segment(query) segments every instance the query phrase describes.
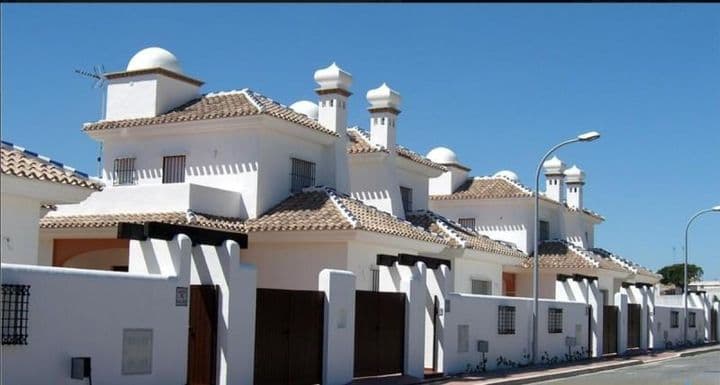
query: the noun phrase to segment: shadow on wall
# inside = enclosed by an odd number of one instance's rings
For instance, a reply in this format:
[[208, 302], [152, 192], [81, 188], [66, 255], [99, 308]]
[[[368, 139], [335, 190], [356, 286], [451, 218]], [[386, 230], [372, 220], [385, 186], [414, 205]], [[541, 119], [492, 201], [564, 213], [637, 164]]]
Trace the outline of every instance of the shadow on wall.
[[519, 224], [517, 225], [480, 225], [476, 226], [479, 231], [519, 231], [526, 230], [525, 224]]
[[365, 201], [366, 200], [390, 199], [390, 195], [388, 191], [384, 190], [385, 191], [367, 191], [353, 192], [352, 197], [356, 199]]
[[[244, 163], [240, 164], [236, 163], [230, 164], [218, 164], [198, 166], [186, 166], [186, 174], [189, 176], [202, 176], [225, 175], [232, 175], [253, 172], [258, 172], [258, 162], [253, 162], [251, 163]], [[162, 168], [146, 168], [137, 170], [139, 179], [158, 179], [162, 178]]]

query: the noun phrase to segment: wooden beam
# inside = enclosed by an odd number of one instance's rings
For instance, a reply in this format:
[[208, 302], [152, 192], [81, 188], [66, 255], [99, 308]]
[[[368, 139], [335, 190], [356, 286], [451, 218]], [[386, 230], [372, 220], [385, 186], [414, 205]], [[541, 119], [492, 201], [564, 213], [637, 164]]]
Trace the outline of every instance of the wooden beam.
[[149, 238], [168, 240], [172, 240], [177, 234], [185, 234], [191, 239], [193, 246], [200, 244], [219, 246], [223, 244], [226, 240], [232, 240], [237, 242], [243, 250], [248, 247], [248, 238], [247, 234], [209, 229], [191, 226], [170, 224], [161, 222], [147, 222], [144, 224], [118, 223], [118, 238], [125, 239], [145, 240]]
[[428, 268], [433, 269], [438, 269], [442, 265], [446, 265], [451, 270], [451, 261], [444, 259], [428, 257], [412, 255], [408, 254], [398, 254], [398, 260], [401, 265], [412, 266], [419, 262], [423, 262]]

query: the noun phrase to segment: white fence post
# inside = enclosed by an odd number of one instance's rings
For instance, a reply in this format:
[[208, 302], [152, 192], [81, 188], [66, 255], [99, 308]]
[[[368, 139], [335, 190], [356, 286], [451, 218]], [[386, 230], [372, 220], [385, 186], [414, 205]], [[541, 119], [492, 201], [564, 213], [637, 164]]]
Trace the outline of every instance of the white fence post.
[[353, 378], [354, 368], [355, 305], [356, 277], [352, 272], [328, 269], [324, 269], [319, 273], [318, 290], [325, 293], [323, 359], [323, 367], [322, 374], [323, 384], [329, 385], [350, 383]]
[[[715, 326], [716, 328], [716, 335], [718, 340], [720, 340], [720, 319], [718, 319]], [[720, 302], [714, 302], [713, 304], [713, 308], [718, 314], [718, 318], [720, 318]]]
[[705, 342], [709, 342], [711, 338], [711, 333], [710, 335], [711, 327], [711, 313], [712, 309], [711, 304], [709, 297], [707, 293], [701, 293], [700, 298], [704, 312], [704, 338]]
[[401, 271], [401, 283], [400, 291], [406, 294], [406, 302], [405, 355], [404, 373], [408, 375], [420, 378], [424, 378], [425, 338], [425, 308], [427, 292], [426, 283], [426, 265], [422, 262], [418, 262], [414, 267], [397, 266]]
[[656, 322], [655, 307], [655, 287], [645, 288], [648, 301], [648, 349], [654, 350], [659, 348], [657, 347], [655, 342], [658, 337], [658, 326]]
[[588, 286], [588, 302], [592, 307], [592, 321], [591, 326], [593, 342], [592, 355], [594, 357], [601, 357], [604, 351], [603, 342], [603, 326], [604, 308], [603, 297], [598, 285], [598, 280], [592, 280]]
[[627, 341], [628, 335], [627, 331], [628, 327], [628, 299], [627, 294], [623, 293], [616, 293], [614, 297], [615, 306], [618, 307], [618, 323], [617, 327], [618, 343], [617, 350], [618, 354], [624, 354], [627, 349]]

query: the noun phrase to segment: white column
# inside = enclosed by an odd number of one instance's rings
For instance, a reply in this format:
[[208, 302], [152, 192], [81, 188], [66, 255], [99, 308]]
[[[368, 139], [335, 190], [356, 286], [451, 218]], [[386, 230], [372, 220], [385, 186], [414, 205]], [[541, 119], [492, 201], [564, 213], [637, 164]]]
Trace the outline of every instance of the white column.
[[710, 335], [711, 327], [711, 317], [712, 305], [710, 301], [709, 297], [707, 293], [703, 293], [700, 295], [700, 299], [703, 306], [704, 314], [704, 338], [706, 342], [710, 340], [711, 334]]
[[617, 350], [618, 354], [624, 354], [627, 349], [627, 344], [628, 312], [628, 301], [627, 294], [623, 293], [616, 293], [614, 297], [615, 306], [618, 307], [618, 322], [617, 329], [618, 341], [618, 345]]
[[353, 379], [354, 365], [355, 301], [356, 277], [352, 272], [328, 269], [324, 269], [319, 273], [318, 290], [325, 293], [323, 359], [323, 384], [329, 385], [350, 383]]
[[[720, 302], [714, 302], [712, 308], [718, 313], [718, 317], [720, 317]], [[720, 318], [716, 323], [716, 333], [717, 339], [719, 339], [720, 341]]]
[[655, 314], [655, 286], [645, 289], [647, 295], [648, 303], [648, 317], [649, 321], [648, 330], [648, 349], [654, 350], [662, 347], [657, 347], [655, 342], [658, 337], [657, 335], [658, 331], [658, 327]]
[[598, 285], [598, 280], [594, 280], [589, 284], [588, 291], [588, 304], [592, 306], [592, 321], [591, 325], [593, 344], [592, 353], [593, 357], [601, 357], [604, 351], [603, 344], [603, 312], [604, 308], [603, 297]]
[[400, 291], [406, 293], [405, 352], [404, 374], [420, 378], [424, 378], [425, 328], [425, 308], [427, 292], [426, 283], [426, 268], [424, 263], [418, 262], [415, 266], [409, 267], [396, 265], [401, 277]]

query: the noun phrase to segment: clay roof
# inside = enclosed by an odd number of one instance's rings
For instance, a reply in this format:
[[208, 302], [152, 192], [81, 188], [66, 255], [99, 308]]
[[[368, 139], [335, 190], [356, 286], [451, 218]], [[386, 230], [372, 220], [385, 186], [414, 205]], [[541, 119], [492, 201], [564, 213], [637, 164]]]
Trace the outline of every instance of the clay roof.
[[447, 241], [436, 234], [431, 233], [408, 222], [365, 204], [361, 201], [336, 192], [329, 188], [320, 187], [306, 189], [302, 192], [291, 196], [257, 219], [246, 220], [245, 230], [249, 232], [264, 231], [296, 231], [331, 230], [362, 230], [434, 243], [447, 244]]
[[247, 116], [266, 115], [281, 119], [307, 127], [327, 134], [337, 136], [334, 132], [326, 128], [313, 119], [303, 114], [298, 113], [283, 105], [257, 92], [247, 89], [224, 92], [206, 94], [196, 99], [190, 101], [166, 113], [154, 117], [95, 122], [84, 125], [83, 131], [95, 131], [131, 127], [184, 122], [238, 117]]
[[242, 221], [235, 218], [229, 218], [193, 212], [174, 212], [140, 213], [99, 214], [85, 215], [64, 215], [53, 212], [40, 219], [40, 228], [49, 229], [88, 228], [103, 228], [114, 227], [123, 222], [130, 223], [161, 222], [180, 225], [187, 225], [219, 230], [228, 231], [241, 232], [242, 228]]
[[104, 184], [98, 180], [93, 180], [86, 174], [76, 170], [61, 163], [40, 155], [8, 142], [2, 141], [0, 147], [0, 169], [3, 174], [11, 175], [24, 178], [82, 187], [94, 190], [103, 190]]
[[515, 257], [525, 257], [526, 255], [520, 250], [510, 245], [500, 241], [494, 240], [484, 235], [478, 233], [431, 211], [423, 210], [414, 212], [408, 215], [407, 219], [412, 223], [438, 235], [446, 239], [452, 246], [473, 249], [498, 254]]
[[661, 276], [638, 264], [626, 258], [620, 256], [605, 249], [601, 248], [592, 248], [591, 251], [597, 255], [608, 260], [617, 265], [635, 274], [649, 277], [654, 278], [661, 278]]
[[[609, 270], [627, 272], [626, 269], [597, 255], [591, 251], [584, 249], [564, 240], [553, 240], [542, 242], [539, 247], [540, 263], [540, 269], [566, 268], [573, 269], [579, 269], [586, 268], [595, 269], [599, 268]], [[529, 268], [534, 265], [534, 259], [531, 255], [526, 260], [522, 267]]]
[[[389, 153], [388, 149], [382, 146], [377, 145], [370, 142], [369, 133], [357, 127], [352, 127], [347, 129], [348, 137], [348, 154], [355, 154], [382, 152]], [[447, 167], [434, 162], [418, 153], [397, 144], [395, 150], [397, 155], [423, 165], [443, 171], [447, 171]]]

